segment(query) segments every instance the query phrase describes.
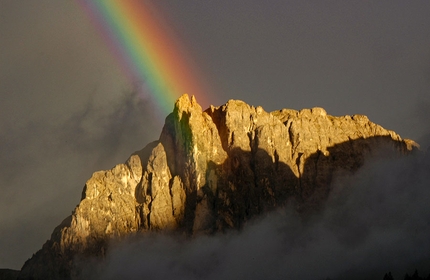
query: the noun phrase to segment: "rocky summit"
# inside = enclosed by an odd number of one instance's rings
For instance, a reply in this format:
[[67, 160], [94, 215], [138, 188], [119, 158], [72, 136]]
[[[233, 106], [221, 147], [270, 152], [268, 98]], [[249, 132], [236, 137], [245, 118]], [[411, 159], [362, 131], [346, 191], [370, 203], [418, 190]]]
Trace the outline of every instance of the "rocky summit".
[[18, 279], [66, 279], [79, 278], [79, 261], [88, 257], [102, 257], [109, 249], [109, 242], [131, 235], [144, 237], [147, 231], [174, 231], [190, 237], [201, 234], [208, 234], [243, 228], [249, 220], [261, 214], [286, 205], [293, 205], [302, 216], [322, 208], [330, 192], [331, 182], [336, 178], [356, 172], [370, 157], [395, 157], [405, 155], [417, 148], [417, 144], [411, 140], [403, 140], [399, 135], [372, 122], [365, 116], [359, 115], [336, 117], [328, 115], [324, 109], [318, 108], [300, 110], [284, 109], [268, 113], [261, 107], [254, 107], [237, 100], [231, 100], [219, 107], [212, 106], [204, 111], [194, 98], [184, 94], [175, 104], [173, 112], [167, 117], [160, 138], [129, 157], [125, 163], [117, 165], [110, 170], [95, 172], [85, 185], [81, 200], [70, 216], [54, 229], [51, 237], [36, 254], [24, 264]]

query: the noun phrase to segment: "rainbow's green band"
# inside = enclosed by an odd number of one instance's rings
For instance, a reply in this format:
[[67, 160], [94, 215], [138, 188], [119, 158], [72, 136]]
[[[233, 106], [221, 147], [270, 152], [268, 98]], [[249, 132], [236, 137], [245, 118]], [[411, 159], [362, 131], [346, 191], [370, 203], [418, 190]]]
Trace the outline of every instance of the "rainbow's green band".
[[170, 31], [168, 27], [161, 25], [160, 17], [150, 3], [142, 0], [77, 0], [80, 5], [88, 14], [103, 36], [115, 55], [123, 70], [131, 80], [139, 80], [144, 82], [154, 100], [163, 114], [166, 115], [172, 111], [174, 101], [181, 95], [185, 93], [197, 96], [200, 102], [203, 95], [202, 88], [198, 83], [199, 79], [194, 75], [184, 51], [180, 47], [178, 42]]

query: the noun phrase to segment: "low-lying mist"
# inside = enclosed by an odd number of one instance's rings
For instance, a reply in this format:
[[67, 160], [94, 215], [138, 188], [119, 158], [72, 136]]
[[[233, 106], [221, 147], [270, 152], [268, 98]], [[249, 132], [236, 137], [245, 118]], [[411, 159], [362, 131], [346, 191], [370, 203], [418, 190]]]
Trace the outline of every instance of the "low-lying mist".
[[402, 158], [378, 160], [371, 160], [356, 173], [348, 178], [339, 178], [333, 183], [331, 194], [323, 210], [303, 220], [292, 208], [282, 208], [252, 221], [239, 232], [235, 231], [209, 236], [199, 236], [189, 239], [182, 236], [154, 233], [141, 237], [133, 237], [112, 246], [103, 261], [92, 260], [84, 269], [81, 277], [95, 279], [290, 279], [383, 279], [385, 273], [390, 271], [395, 279], [403, 279], [405, 273], [412, 274], [417, 268], [421, 275], [427, 275], [430, 271], [430, 212], [428, 205], [430, 195], [430, 153], [419, 152]]

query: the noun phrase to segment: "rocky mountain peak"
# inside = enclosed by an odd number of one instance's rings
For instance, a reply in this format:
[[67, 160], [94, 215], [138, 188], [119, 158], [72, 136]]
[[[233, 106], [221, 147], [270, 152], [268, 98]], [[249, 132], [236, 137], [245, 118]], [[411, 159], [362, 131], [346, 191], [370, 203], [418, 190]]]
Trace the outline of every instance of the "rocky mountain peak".
[[337, 177], [355, 172], [372, 156], [400, 156], [409, 153], [418, 147], [412, 140], [403, 140], [399, 135], [372, 122], [365, 116], [360, 115], [336, 117], [328, 115], [323, 108], [304, 109], [299, 111], [289, 109], [267, 112], [261, 107], [251, 106], [242, 101], [232, 100], [221, 106], [212, 106], [204, 111], [193, 96], [183, 95], [176, 101], [173, 112], [167, 116], [160, 138], [130, 156], [124, 164], [118, 164], [110, 170], [95, 172], [85, 185], [81, 200], [70, 216], [57, 227], [42, 249], [24, 264], [19, 279], [70, 279], [79, 274], [79, 266], [75, 261], [79, 257], [103, 255], [109, 248], [109, 242], [132, 234], [144, 236], [147, 231], [175, 231], [190, 236], [224, 231], [230, 229], [241, 229], [251, 218], [292, 202], [300, 213], [306, 213], [321, 208], [331, 189], [331, 183]]

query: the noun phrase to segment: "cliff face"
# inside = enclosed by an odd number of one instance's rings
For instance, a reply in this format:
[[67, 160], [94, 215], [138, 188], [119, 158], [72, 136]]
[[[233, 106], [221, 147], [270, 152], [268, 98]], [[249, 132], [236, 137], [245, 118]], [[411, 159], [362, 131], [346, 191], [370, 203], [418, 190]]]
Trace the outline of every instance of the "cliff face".
[[250, 219], [264, 212], [292, 202], [301, 213], [318, 210], [322, 206], [330, 191], [330, 184], [335, 177], [356, 171], [369, 156], [396, 156], [409, 153], [417, 146], [412, 140], [403, 140], [395, 133], [369, 121], [367, 117], [361, 115], [338, 117], [328, 116], [322, 107], [298, 111], [285, 109], [269, 113], [240, 101], [231, 100], [221, 107], [210, 107], [204, 112], [194, 98], [184, 95], [176, 102], [173, 113], [168, 116], [159, 140], [149, 144], [143, 149], [135, 153], [123, 164], [119, 164], [110, 170], [97, 172], [87, 181], [82, 194], [82, 199], [71, 215], [58, 226], [40, 251], [24, 264], [19, 279], [70, 279], [79, 274], [77, 261], [79, 257], [103, 255], [108, 248], [108, 241], [135, 233], [158, 230], [178, 231], [190, 235], [218, 232], [228, 229], [239, 229]]

